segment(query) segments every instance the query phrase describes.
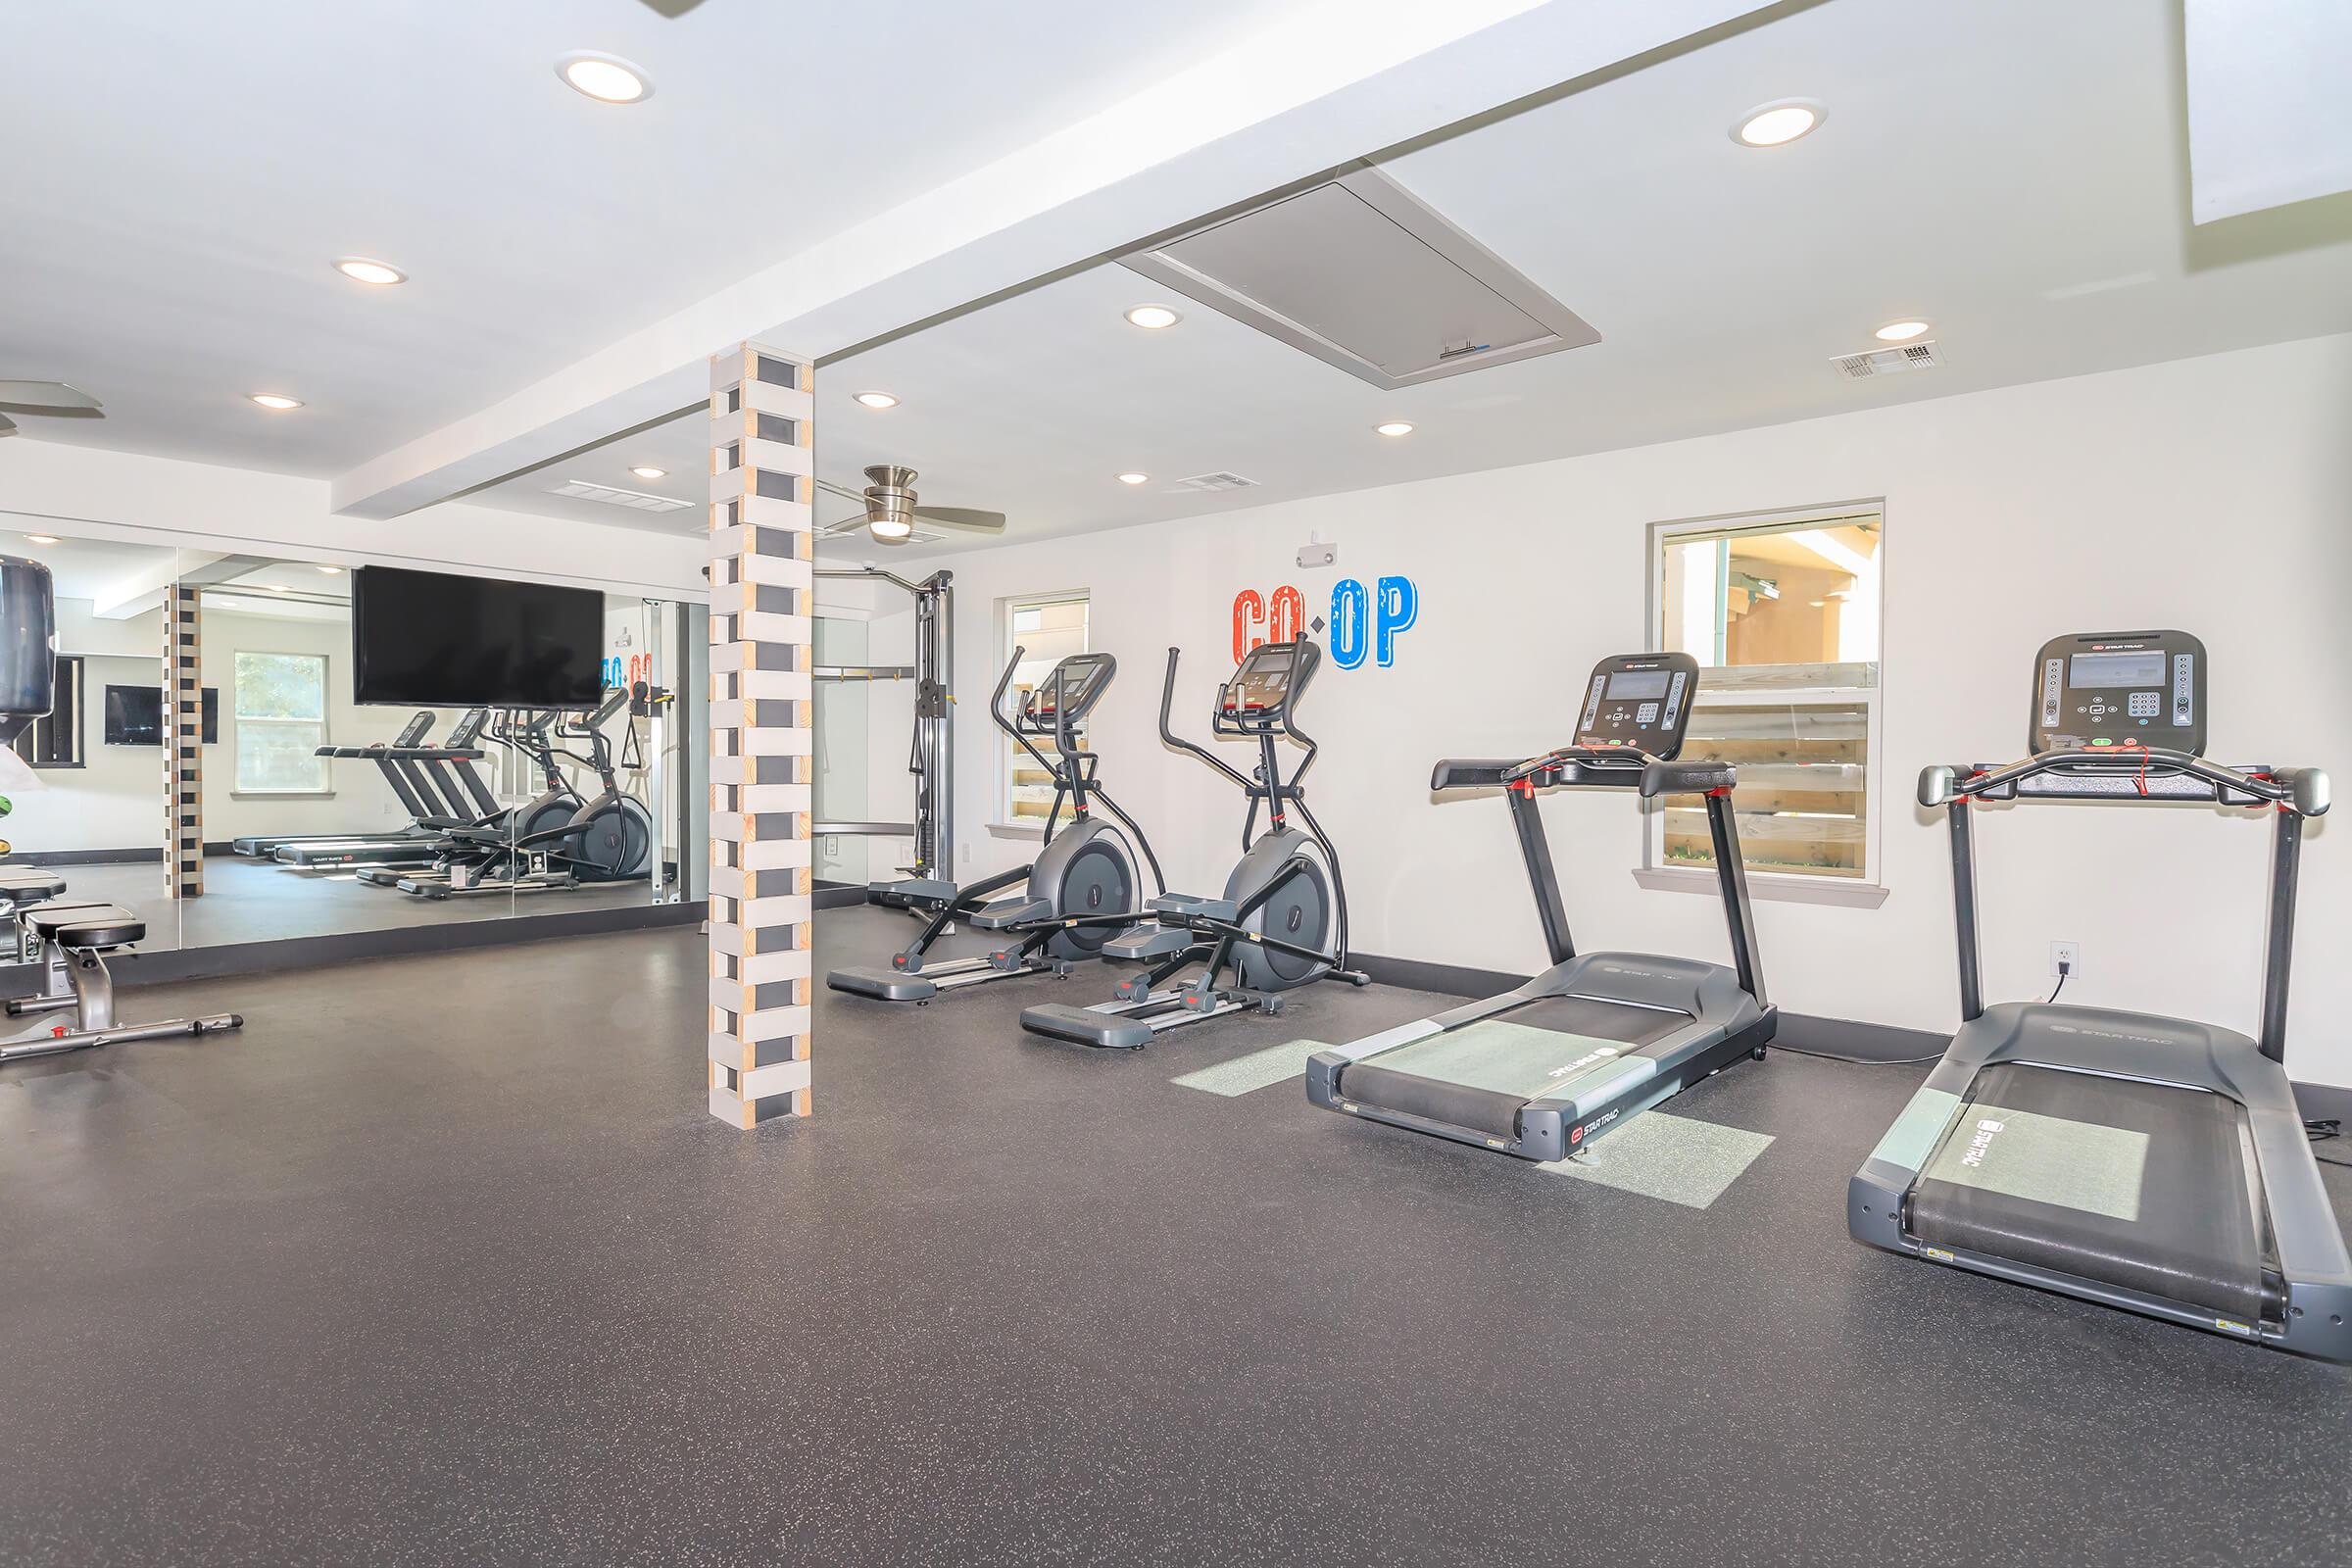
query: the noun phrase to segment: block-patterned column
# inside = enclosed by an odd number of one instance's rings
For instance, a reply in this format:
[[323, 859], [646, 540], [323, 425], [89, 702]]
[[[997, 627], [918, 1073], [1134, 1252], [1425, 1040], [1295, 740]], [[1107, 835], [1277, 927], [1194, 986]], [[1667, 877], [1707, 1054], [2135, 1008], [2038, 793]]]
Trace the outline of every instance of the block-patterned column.
[[200, 588], [175, 582], [166, 589], [163, 607], [162, 693], [164, 788], [166, 808], [165, 858], [167, 893], [175, 900], [203, 895], [202, 753], [202, 702], [200, 664]]
[[811, 368], [804, 360], [747, 343], [712, 360], [710, 515], [710, 1108], [739, 1127], [811, 1111], [810, 1004], [813, 898], [809, 830], [813, 802]]

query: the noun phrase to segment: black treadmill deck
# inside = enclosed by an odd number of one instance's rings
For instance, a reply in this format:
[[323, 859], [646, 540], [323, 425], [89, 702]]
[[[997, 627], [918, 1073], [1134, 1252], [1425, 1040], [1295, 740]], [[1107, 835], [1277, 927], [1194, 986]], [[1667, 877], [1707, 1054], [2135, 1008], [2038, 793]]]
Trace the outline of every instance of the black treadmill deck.
[[1978, 1073], [1951, 1128], [1909, 1192], [1906, 1229], [1923, 1247], [1982, 1253], [2183, 1303], [2253, 1325], [2277, 1298], [2244, 1107], [2227, 1096], [2176, 1086], [2008, 1060]]

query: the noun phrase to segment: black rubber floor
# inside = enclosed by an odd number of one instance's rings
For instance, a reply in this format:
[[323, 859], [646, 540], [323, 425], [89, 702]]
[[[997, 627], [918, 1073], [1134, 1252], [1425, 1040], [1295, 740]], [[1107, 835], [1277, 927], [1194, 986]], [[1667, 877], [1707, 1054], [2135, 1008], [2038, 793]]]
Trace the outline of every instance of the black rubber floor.
[[[1842, 1066], [1785, 1055], [1737, 1067], [1674, 1102], [1671, 1112], [1767, 1131], [1778, 1141], [1705, 1212], [1312, 1109], [1295, 1080], [1234, 1100], [1171, 1085], [1171, 1076], [1300, 1035], [1335, 1037], [1417, 1016], [1431, 1000], [1382, 989], [1304, 994], [1291, 1017], [1207, 1025], [1117, 1056], [1022, 1037], [1012, 1018], [1038, 999], [1099, 1000], [1103, 975], [1013, 981], [915, 1010], [820, 992], [819, 1116], [744, 1136], [702, 1110], [703, 946], [691, 932], [619, 936], [124, 993], [130, 1016], [240, 1007], [246, 1032], [198, 1044], [141, 1043], [0, 1071], [0, 1564], [975, 1563], [2188, 1563], [2342, 1564], [2352, 1552], [2352, 1379], [2340, 1371], [1858, 1248], [1843, 1236], [1842, 1187], [1922, 1070]], [[869, 960], [909, 927], [863, 908], [825, 916], [820, 961]]]

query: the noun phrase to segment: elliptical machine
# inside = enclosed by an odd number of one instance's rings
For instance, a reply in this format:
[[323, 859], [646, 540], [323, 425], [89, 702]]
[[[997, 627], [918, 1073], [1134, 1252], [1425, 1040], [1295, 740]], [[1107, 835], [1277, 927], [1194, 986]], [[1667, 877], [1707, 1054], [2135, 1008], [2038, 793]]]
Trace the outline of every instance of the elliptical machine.
[[[1319, 647], [1302, 640], [1253, 648], [1220, 688], [1212, 715], [1212, 736], [1253, 739], [1260, 760], [1248, 777], [1209, 751], [1173, 733], [1169, 721], [1180, 650], [1169, 648], [1160, 713], [1162, 742], [1193, 754], [1242, 789], [1249, 804], [1242, 837], [1244, 852], [1218, 899], [1164, 894], [1150, 906], [1155, 920], [1105, 942], [1104, 956], [1152, 963], [1117, 987], [1114, 1001], [1085, 1008], [1056, 1004], [1024, 1009], [1020, 1023], [1032, 1032], [1090, 1046], [1128, 1049], [1146, 1046], [1157, 1034], [1246, 1008], [1270, 1013], [1281, 1010], [1284, 993], [1328, 977], [1366, 986], [1370, 977], [1348, 966], [1346, 896], [1337, 853], [1306, 806], [1300, 785], [1320, 747], [1295, 724], [1295, 705], [1321, 663]], [[1276, 736], [1304, 745], [1305, 754], [1287, 781], [1282, 773]], [[1196, 962], [1204, 966], [1199, 975], [1162, 991], [1162, 983]], [[1253, 838], [1261, 802], [1267, 809], [1268, 831]], [[1306, 830], [1290, 825], [1294, 808]]]
[[[608, 692], [601, 706], [564, 723], [556, 713], [511, 721], [494, 738], [521, 750], [538, 763], [545, 786], [541, 795], [513, 814], [475, 826], [448, 828], [442, 865], [436, 874], [404, 876], [393, 884], [399, 891], [429, 899], [571, 890], [581, 885], [638, 879], [647, 875], [653, 841], [653, 820], [642, 802], [620, 791], [612, 746], [603, 726], [631, 702], [630, 689], [618, 686]], [[591, 767], [601, 784], [598, 792], [584, 799], [574, 798], [556, 761], [559, 758]], [[587, 742], [587, 756], [556, 746], [550, 736]]]
[[[1140, 885], [1133, 855], [1120, 831], [1090, 813], [1090, 800], [1099, 801], [1132, 835], [1161, 892], [1165, 881], [1143, 832], [1098, 782], [1099, 757], [1079, 748], [1077, 730], [1116, 674], [1113, 657], [1094, 652], [1065, 657], [1006, 715], [1005, 696], [1026, 649], [1016, 647], [996, 687], [990, 707], [991, 719], [1052, 775], [1055, 787], [1043, 849], [1035, 861], [963, 886], [918, 880], [890, 884], [893, 905], [929, 912], [923, 931], [884, 968], [857, 967], [831, 971], [826, 982], [834, 990], [878, 1000], [925, 1004], [939, 993], [1033, 972], [1068, 973], [1077, 962], [1098, 956], [1116, 931], [1137, 921]], [[1018, 941], [990, 955], [955, 960], [925, 970], [929, 947], [959, 918], [976, 928], [1017, 934]], [[990, 902], [991, 896], [1025, 879], [1023, 896]], [[1052, 736], [1055, 756], [1049, 760], [1031, 738]], [[1064, 800], [1071, 808], [1071, 824], [1056, 833]]]

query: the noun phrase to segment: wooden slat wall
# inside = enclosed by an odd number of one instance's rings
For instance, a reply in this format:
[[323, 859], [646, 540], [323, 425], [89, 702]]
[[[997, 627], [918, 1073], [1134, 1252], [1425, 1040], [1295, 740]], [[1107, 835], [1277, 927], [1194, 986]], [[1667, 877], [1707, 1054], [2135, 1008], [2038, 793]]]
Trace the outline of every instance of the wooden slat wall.
[[747, 342], [710, 362], [710, 1109], [719, 1118], [746, 1129], [777, 1116], [811, 1113], [810, 1021], [812, 923], [813, 699], [811, 368], [805, 360]]
[[163, 780], [167, 819], [165, 857], [167, 891], [172, 899], [199, 897], [204, 891], [202, 809], [202, 701], [200, 663], [200, 588], [175, 582], [166, 590], [162, 618], [164, 647], [162, 651]]

